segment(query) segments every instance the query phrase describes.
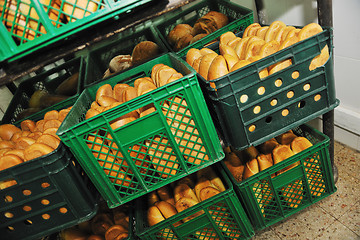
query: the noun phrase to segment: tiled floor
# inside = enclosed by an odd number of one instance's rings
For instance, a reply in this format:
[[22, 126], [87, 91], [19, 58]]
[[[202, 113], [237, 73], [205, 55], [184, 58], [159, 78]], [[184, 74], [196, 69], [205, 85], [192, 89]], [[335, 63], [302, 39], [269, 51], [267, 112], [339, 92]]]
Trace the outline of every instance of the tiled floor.
[[252, 240], [260, 240], [264, 239], [279, 240], [321, 240], [325, 239], [342, 240], [356, 240], [360, 239], [360, 152], [354, 150], [337, 142], [335, 144], [335, 155], [334, 162], [338, 169], [339, 177], [336, 185], [337, 191], [333, 194], [313, 205], [293, 215], [285, 220], [271, 226], [263, 230], [256, 233]]

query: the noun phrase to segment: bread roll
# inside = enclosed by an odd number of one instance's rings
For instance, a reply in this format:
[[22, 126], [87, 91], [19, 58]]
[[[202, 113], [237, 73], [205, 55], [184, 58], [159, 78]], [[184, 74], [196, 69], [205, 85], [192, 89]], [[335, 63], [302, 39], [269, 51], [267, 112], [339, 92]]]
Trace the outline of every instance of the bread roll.
[[298, 136], [296, 135], [291, 131], [287, 131], [289, 132], [286, 132], [276, 137], [275, 137], [278, 142], [283, 145], [290, 145], [293, 140]]
[[170, 31], [167, 37], [167, 39], [170, 45], [173, 46], [179, 41], [179, 39], [187, 35], [192, 35], [193, 33], [193, 27], [188, 24], [178, 24]]
[[268, 30], [265, 35], [265, 41], [268, 42], [275, 39], [276, 34], [277, 34], [280, 29], [286, 27], [285, 23], [284, 23], [281, 21], [275, 21], [271, 23]]
[[184, 48], [188, 46], [192, 41], [193, 40], [193, 36], [191, 34], [187, 34], [189, 35], [186, 35], [180, 38], [177, 42], [173, 48], [174, 51], [179, 51]]
[[124, 70], [128, 68], [132, 65], [132, 57], [129, 55], [117, 55], [110, 60], [109, 64], [109, 68], [110, 73], [117, 73]]
[[17, 132], [21, 132], [21, 129], [15, 126], [16, 125], [8, 124], [2, 124], [4, 125], [0, 125], [0, 135], [1, 139], [6, 140], [11, 140], [12, 136]]
[[[210, 66], [208, 74], [208, 80], [213, 80], [228, 74], [229, 70], [228, 70], [226, 61], [224, 57], [220, 55], [216, 56], [218, 57], [215, 57]], [[213, 83], [214, 84], [209, 84], [214, 88], [216, 88], [215, 84]]]
[[258, 163], [259, 167], [259, 171], [262, 171], [272, 166], [273, 166], [273, 160], [271, 156], [272, 155], [270, 155], [261, 154], [257, 156]]
[[168, 202], [173, 205], [175, 204], [174, 196], [173, 196], [171, 191], [169, 187], [166, 185], [162, 187], [160, 187], [160, 188], [156, 190], [158, 197], [159, 195], [160, 200]]
[[34, 132], [36, 126], [35, 122], [29, 119], [25, 120], [20, 123], [21, 129], [23, 131], [27, 131]]
[[56, 121], [59, 117], [59, 112], [56, 110], [53, 110], [46, 112], [43, 119], [46, 121], [49, 120], [56, 119]]
[[43, 134], [43, 135], [39, 137], [36, 141], [38, 143], [42, 143], [47, 145], [53, 148], [53, 149], [57, 149], [60, 143], [60, 140], [52, 135], [48, 134]]
[[245, 29], [242, 37], [245, 38], [243, 37], [247, 37], [249, 30], [254, 27], [260, 27], [262, 26], [258, 23], [254, 23], [250, 24], [250, 25], [245, 28], [247, 29]]
[[[187, 198], [183, 197], [176, 202], [175, 206], [178, 212], [181, 212], [191, 207], [196, 205], [199, 202], [193, 199], [189, 198]], [[201, 215], [202, 214], [204, 214], [204, 211], [202, 210], [199, 211], [191, 215], [184, 218], [183, 219], [184, 222], [186, 222]]]
[[[175, 207], [171, 204], [165, 201], [159, 201], [155, 203], [155, 205], [160, 211], [162, 215], [165, 219], [168, 218], [169, 218], [177, 214], [177, 211]], [[179, 223], [175, 224], [177, 225], [181, 224]]]
[[206, 80], [208, 79], [208, 74], [210, 66], [212, 62], [212, 61], [219, 55], [215, 53], [212, 53], [205, 55], [202, 57], [200, 62], [199, 67], [198, 73]]
[[226, 157], [224, 161], [224, 163], [237, 182], [241, 182], [243, 180], [244, 166], [244, 165], [241, 160], [234, 152], [230, 152], [230, 153], [226, 155]]
[[191, 66], [192, 66], [194, 61], [198, 58], [202, 56], [202, 55], [199, 49], [194, 48], [190, 48], [192, 49], [189, 49], [186, 55], [186, 62]]
[[229, 42], [236, 38], [236, 36], [233, 32], [229, 31], [227, 32], [222, 34], [219, 39], [219, 45], [228, 45]]
[[202, 33], [200, 34], [195, 35], [190, 41], [189, 44], [190, 45], [194, 43], [207, 36], [209, 34], [205, 33]]
[[200, 201], [204, 201], [220, 193], [221, 192], [217, 189], [211, 186], [206, 186], [208, 187], [205, 187], [200, 190], [199, 197]]
[[149, 207], [147, 213], [147, 217], [148, 223], [150, 227], [164, 220], [165, 220], [165, 218], [160, 211], [159, 208], [153, 205]]
[[19, 137], [16, 142], [16, 148], [19, 149], [25, 149], [29, 146], [35, 143], [36, 141], [35, 139], [28, 137]]
[[264, 40], [265, 40], [265, 36], [267, 31], [268, 31], [269, 26], [265, 26], [258, 28], [256, 32], [256, 36]]
[[175, 203], [181, 199], [182, 198], [187, 198], [195, 200], [193, 201], [198, 201], [198, 199], [193, 189], [192, 189], [186, 184], [178, 184], [174, 189], [174, 195]]
[[100, 86], [97, 91], [96, 94], [95, 100], [97, 103], [100, 96], [104, 96], [113, 97], [113, 90], [110, 84], [105, 84], [101, 86]]
[[212, 187], [212, 185], [209, 179], [205, 177], [199, 177], [197, 181], [194, 188], [195, 193], [197, 197], [197, 199], [201, 201], [200, 196], [200, 192], [203, 188], [208, 187]]
[[128, 234], [128, 230], [122, 226], [120, 225], [111, 225], [113, 226], [109, 227], [105, 233], [105, 240], [122, 240], [127, 239], [129, 235]]
[[142, 41], [135, 46], [132, 52], [132, 64], [137, 64], [144, 61], [152, 58], [156, 56], [160, 53], [160, 49], [158, 45], [155, 43], [151, 41]]
[[65, 15], [66, 17], [68, 22], [73, 22], [89, 15], [96, 11], [97, 11], [100, 1], [98, 0], [90, 1], [92, 2], [83, 1], [69, 0], [63, 4], [63, 11], [67, 14]]
[[54, 128], [59, 128], [61, 124], [61, 122], [57, 119], [52, 119], [50, 120], [45, 120], [43, 127], [43, 131], [47, 130], [45, 129]]
[[2, 171], [9, 168], [17, 165], [22, 163], [24, 161], [21, 158], [13, 154], [9, 154], [5, 155], [4, 154], [1, 158], [0, 156], [0, 171]]
[[31, 145], [24, 149], [24, 153], [25, 161], [28, 161], [48, 154], [54, 151], [54, 148], [51, 147], [47, 145], [40, 143], [35, 143]]
[[63, 122], [67, 115], [70, 111], [69, 109], [63, 109], [59, 111], [59, 115], [58, 120], [61, 122]]
[[15, 143], [12, 141], [1, 140], [0, 143], [0, 149], [8, 148], [10, 149], [15, 148]]
[[[294, 155], [293, 151], [291, 150], [289, 145], [280, 145], [275, 148], [274, 149], [272, 154], [273, 156], [274, 165], [281, 162]], [[297, 162], [295, 163], [290, 165], [279, 171], [278, 174], [280, 174], [300, 164]]]
[[247, 47], [247, 44], [250, 39], [250, 37], [243, 37], [236, 45], [234, 50], [237, 55], [240, 61], [241, 60], [245, 60], [245, 56]]
[[243, 177], [244, 180], [254, 175], [260, 171], [257, 159], [255, 158], [245, 164], [245, 167]]

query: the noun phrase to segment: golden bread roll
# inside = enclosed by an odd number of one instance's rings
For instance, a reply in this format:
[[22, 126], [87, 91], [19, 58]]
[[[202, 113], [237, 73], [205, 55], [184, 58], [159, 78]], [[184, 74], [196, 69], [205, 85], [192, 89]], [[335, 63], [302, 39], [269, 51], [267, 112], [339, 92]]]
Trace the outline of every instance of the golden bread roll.
[[269, 26], [264, 26], [259, 28], [258, 28], [256, 32], [256, 36], [264, 40], [265, 40], [265, 37], [267, 30], [268, 32]]
[[13, 141], [1, 140], [0, 143], [0, 149], [9, 148], [15, 148], [16, 145], [15, 144]]
[[130, 86], [126, 88], [125, 87], [122, 93], [123, 98], [122, 102], [126, 102], [131, 100], [137, 97], [138, 97], [136, 88], [135, 88], [131, 86]]
[[1, 157], [0, 158], [0, 171], [4, 170], [19, 164], [23, 162], [23, 160], [19, 157], [17, 155], [11, 154], [7, 154], [9, 155], [4, 155]]
[[256, 36], [257, 35], [257, 31], [262, 27], [259, 26], [255, 26], [253, 27], [248, 30], [247, 37], [252, 36]]
[[253, 23], [251, 24], [247, 27], [246, 28], [244, 31], [242, 38], [243, 36], [243, 38], [248, 36], [248, 33], [251, 28], [256, 27], [260, 27], [262, 26], [258, 23]]
[[43, 127], [43, 131], [47, 130], [45, 129], [54, 128], [59, 128], [61, 124], [61, 122], [57, 119], [52, 119], [50, 120], [45, 120]]
[[132, 63], [132, 57], [129, 55], [117, 55], [110, 60], [108, 69], [109, 73], [104, 72], [104, 77], [106, 77], [115, 73], [117, 73], [131, 67]]
[[210, 66], [215, 57], [216, 57], [219, 55], [215, 53], [209, 53], [211, 54], [204, 55], [201, 59], [199, 66], [199, 68], [198, 72], [206, 81], [208, 78], [208, 74]]
[[67, 115], [70, 111], [70, 109], [63, 109], [59, 111], [59, 115], [58, 120], [61, 122], [63, 122]]
[[148, 223], [150, 227], [164, 220], [165, 220], [165, 218], [162, 214], [158, 207], [157, 207], [153, 205], [149, 207], [147, 213], [147, 217]]
[[57, 128], [51, 128], [49, 129], [48, 129], [42, 133], [43, 132], [36, 131], [29, 134], [28, 137], [35, 139], [35, 140], [43, 134], [43, 133], [51, 131], [53, 129], [54, 129], [53, 134], [51, 135], [56, 135], [56, 138], [57, 136], [60, 141], [60, 139], [56, 134], [56, 133], [58, 129]]
[[231, 70], [235, 64], [239, 61], [237, 55], [235, 58], [233, 55], [225, 54], [223, 56], [225, 59], [230, 73], [231, 71]]
[[171, 76], [167, 81], [166, 84], [170, 83], [179, 79], [183, 77], [184, 77], [181, 73], [177, 72], [172, 75]]
[[167, 39], [169, 43], [171, 46], [175, 46], [179, 39], [187, 35], [192, 35], [193, 31], [193, 27], [188, 24], [178, 24], [170, 31], [167, 37]]
[[236, 46], [241, 40], [241, 38], [240, 37], [236, 37], [236, 38], [230, 41], [229, 41], [227, 45], [235, 50]]
[[260, 171], [257, 159], [255, 158], [249, 161], [245, 164], [245, 170], [244, 168], [243, 178], [244, 180], [254, 175]]
[[203, 56], [200, 57], [194, 60], [192, 67], [193, 67], [196, 72], [199, 72], [200, 64], [203, 57]]
[[84, 17], [88, 16], [93, 13], [97, 11], [100, 1], [98, 0], [94, 0], [89, 2], [85, 1], [83, 1], [69, 0], [69, 1], [63, 3], [63, 10], [65, 14], [66, 18], [68, 22], [73, 22]]
[[157, 195], [159, 196], [160, 200], [168, 202], [173, 205], [175, 204], [174, 197], [172, 195], [170, 188], [169, 189], [168, 185], [164, 185], [166, 186], [161, 187], [156, 190]]
[[233, 32], [229, 31], [227, 32], [222, 34], [219, 39], [219, 45], [223, 44], [224, 45], [228, 45], [228, 43], [236, 38], [236, 36]]
[[160, 53], [160, 49], [158, 45], [155, 43], [151, 41], [142, 41], [135, 46], [132, 52], [132, 64], [137, 64], [144, 61], [152, 58], [156, 56]]
[[241, 164], [239, 165], [233, 165], [230, 161], [226, 160], [225, 159], [224, 163], [229, 170], [231, 174], [232, 174], [234, 178], [237, 182], [241, 182], [243, 179], [243, 175], [245, 166]]
[[90, 108], [86, 113], [85, 118], [86, 119], [88, 119], [97, 115], [101, 113], [100, 111]]
[[113, 90], [110, 84], [105, 84], [101, 86], [100, 86], [97, 91], [96, 94], [95, 100], [98, 104], [98, 100], [100, 96], [104, 96], [113, 97]]
[[198, 58], [202, 56], [202, 55], [199, 49], [194, 48], [190, 48], [192, 49], [189, 49], [186, 55], [186, 62], [191, 66], [192, 66], [194, 61]]
[[217, 189], [211, 186], [209, 186], [202, 188], [200, 191], [199, 195], [199, 199], [200, 201], [204, 201], [220, 193], [221, 192]]
[[17, 132], [21, 132], [21, 129], [15, 126], [16, 125], [8, 124], [3, 124], [1, 125], [0, 126], [0, 135], [1, 139], [6, 140], [11, 140], [12, 136]]
[[160, 67], [157, 71], [155, 77], [155, 82], [156, 87], [160, 87], [167, 84], [168, 79], [174, 74], [178, 72], [175, 69], [165, 65], [165, 66]]
[[276, 142], [278, 142], [283, 145], [290, 145], [293, 140], [298, 136], [296, 135], [290, 130], [291, 131], [288, 131], [274, 138], [278, 141]]
[[245, 60], [249, 60], [252, 57], [258, 56], [260, 53], [261, 48], [262, 48], [265, 43], [265, 41], [261, 39], [259, 40], [251, 41], [251, 39], [250, 39], [247, 46], [245, 56]]
[[202, 34], [198, 34], [193, 37], [192, 38], [189, 43], [190, 46], [192, 44], [207, 36], [209, 34], [205, 33], [200, 33]]
[[160, 64], [156, 64], [152, 67], [151, 72], [151, 79], [152, 79], [154, 84], [156, 85], [155, 79], [156, 77], [157, 72], [161, 67], [165, 66], [165, 64], [159, 63]]
[[[272, 155], [273, 155], [273, 159], [274, 165], [281, 162], [294, 155], [294, 154], [289, 145], [280, 145], [275, 148], [274, 149]], [[299, 162], [295, 162], [297, 163], [294, 163], [277, 172], [277, 174], [280, 174], [294, 167], [299, 165]]]
[[43, 119], [46, 121], [49, 120], [57, 119], [56, 120], [59, 118], [59, 112], [56, 110], [52, 110], [47, 112], [46, 112]]
[[19, 149], [25, 149], [29, 146], [35, 143], [36, 141], [35, 139], [28, 137], [19, 137], [16, 142], [16, 148]]
[[112, 94], [113, 93], [112, 97], [118, 101], [121, 102], [123, 101], [123, 90], [128, 87], [131, 87], [127, 84], [120, 83], [116, 84], [113, 88]]
[[211, 184], [221, 192], [226, 190], [224, 185], [219, 177], [212, 168], [213, 167], [205, 167], [207, 168], [200, 169], [196, 174], [198, 179], [205, 177], [210, 180]]
[[267, 42], [274, 40], [277, 34], [280, 29], [286, 27], [285, 23], [284, 23], [281, 21], [275, 21], [270, 24], [269, 28], [266, 33], [265, 36], [264, 40]]
[[18, 156], [23, 162], [25, 158], [24, 155], [24, 150], [22, 149], [12, 149], [4, 153], [4, 155], [8, 155], [10, 154]]
[[220, 54], [224, 56], [226, 54], [230, 55], [232, 56], [238, 60], [238, 57], [235, 51], [235, 49], [227, 45], [220, 44], [219, 46], [219, 50]]
[[54, 136], [49, 134], [43, 134], [43, 135], [39, 137], [36, 141], [38, 143], [42, 143], [47, 145], [53, 148], [53, 149], [57, 149], [60, 143], [60, 140]]
[[21, 130], [23, 131], [27, 131], [34, 132], [35, 128], [36, 128], [36, 124], [33, 120], [27, 119], [23, 121], [20, 124]]
[[124, 227], [121, 225], [117, 225], [115, 224], [108, 228], [106, 232], [105, 233], [105, 240], [123, 240], [128, 238], [129, 237], [128, 230]]
[[245, 60], [246, 51], [248, 42], [249, 41], [251, 37], [243, 37], [236, 45], [234, 50], [237, 55], [240, 61], [241, 60]]
[[329, 52], [328, 46], [326, 45], [321, 51], [321, 53], [312, 60], [310, 64], [309, 69], [311, 71], [325, 64], [329, 58], [330, 57]]
[[[184, 197], [180, 199], [175, 203], [176, 210], [179, 212], [181, 212], [191, 207], [196, 205], [196, 204], [200, 202], [190, 198], [186, 198]], [[201, 215], [202, 214], [204, 214], [204, 211], [202, 210], [184, 218], [183, 219], [184, 222], [186, 222]]]
[[187, 198], [195, 200], [193, 201], [198, 201], [198, 199], [193, 189], [190, 188], [189, 185], [185, 184], [179, 184], [174, 187], [174, 195], [175, 203], [179, 201], [182, 198]]
[[203, 56], [210, 53], [217, 53], [213, 50], [208, 48], [203, 48], [199, 50], [201, 51], [200, 52], [202, 56]]
[[304, 137], [296, 137], [296, 139], [295, 137], [291, 143], [291, 148], [294, 153], [295, 154], [296, 154], [314, 145], [306, 138]]
[[104, 95], [100, 96], [97, 100], [97, 102], [100, 106], [107, 107], [113, 104], [114, 103], [118, 102], [118, 100], [112, 97]]
[[268, 154], [267, 155], [263, 154], [261, 154], [257, 156], [258, 163], [259, 167], [259, 171], [262, 171], [272, 166], [273, 166], [273, 161], [272, 156]]
[[45, 144], [39, 143], [35, 143], [31, 145], [24, 149], [24, 153], [25, 161], [28, 161], [48, 154], [54, 151], [54, 148], [51, 147]]
[[272, 153], [272, 151], [278, 144], [279, 146], [279, 144], [275, 138], [273, 138], [271, 139], [266, 141], [258, 146], [258, 148], [260, 151], [262, 153], [266, 155], [267, 154]]
[[236, 71], [237, 70], [251, 63], [249, 60], [240, 60], [234, 64], [230, 70], [230, 72]]
[[208, 186], [212, 187], [212, 185], [209, 179], [205, 177], [199, 177], [197, 181], [194, 188], [195, 193], [197, 197], [197, 199], [201, 201], [200, 197], [200, 193], [201, 189], [205, 188], [206, 187], [210, 187]]
[[[174, 215], [177, 214], [177, 211], [175, 207], [171, 204], [165, 201], [159, 201], [155, 203], [155, 205], [160, 211], [162, 215], [165, 219], [168, 218], [169, 218]], [[178, 225], [179, 225], [179, 223], [175, 224]]]
[[156, 191], [154, 191], [150, 192], [147, 196], [148, 202], [149, 207], [150, 206], [154, 205], [157, 201], [160, 201], [160, 197], [158, 196]]
[[[215, 57], [210, 66], [208, 74], [208, 80], [213, 80], [228, 74], [229, 70], [228, 70], [226, 61], [224, 57], [220, 55], [216, 56], [218, 57]], [[215, 84], [213, 83], [211, 84], [213, 88], [216, 88]]]
[[278, 41], [274, 40], [271, 41], [267, 42], [261, 47], [261, 48], [259, 52], [260, 57], [263, 58], [264, 58], [272, 54], [273, 54], [279, 50], [280, 45]]

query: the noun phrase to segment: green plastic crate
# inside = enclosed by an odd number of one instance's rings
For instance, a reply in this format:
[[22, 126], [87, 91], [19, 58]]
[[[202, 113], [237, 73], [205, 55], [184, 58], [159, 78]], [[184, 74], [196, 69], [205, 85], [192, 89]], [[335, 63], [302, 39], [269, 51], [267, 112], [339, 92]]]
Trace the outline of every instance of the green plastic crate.
[[151, 0], [86, 0], [82, 1], [68, 0], [53, 1], [47, 0], [2, 0], [0, 3], [0, 41], [0, 62], [6, 60], [10, 62], [20, 58], [42, 48], [46, 47], [56, 42], [66, 39], [79, 32], [111, 18], [119, 18], [118, 16], [122, 14], [124, 15], [134, 13], [141, 7], [151, 2]]
[[[234, 190], [231, 182], [220, 164], [216, 164], [214, 169], [225, 185], [226, 190], [179, 213], [152, 226], [148, 226], [146, 213], [148, 206], [143, 202], [147, 202], [147, 198], [141, 198], [136, 201], [135, 224], [135, 233], [141, 240], [174, 239], [222, 239], [220, 240], [236, 239], [240, 240], [245, 239], [249, 239], [254, 235], [254, 231], [246, 214]], [[204, 213], [180, 225], [175, 227], [174, 224], [180, 222], [184, 219], [202, 210]]]
[[167, 48], [164, 45], [155, 32], [154, 28], [152, 26], [148, 26], [144, 25], [138, 25], [125, 31], [118, 34], [112, 38], [90, 47], [86, 49], [87, 53], [86, 63], [86, 69], [84, 81], [84, 87], [87, 87], [92, 84], [103, 80], [103, 76], [105, 72], [108, 68], [110, 62], [112, 58], [118, 55], [131, 55], [134, 48], [138, 43], [145, 41], [151, 41], [157, 44], [160, 50], [159, 55], [168, 52]]
[[196, 1], [185, 6], [178, 10], [174, 13], [172, 12], [165, 14], [160, 18], [154, 20], [155, 28], [160, 38], [164, 43], [168, 47], [169, 51], [174, 51], [168, 42], [167, 37], [170, 31], [178, 24], [185, 23], [193, 26], [197, 19], [203, 16], [210, 11], [217, 11], [226, 15], [229, 19], [229, 24], [222, 28], [212, 33], [175, 53], [180, 57], [184, 57], [190, 48], [198, 48], [207, 44], [219, 37], [224, 33], [229, 31], [238, 32], [245, 30], [246, 27], [253, 23], [253, 11], [230, 1], [222, 0], [203, 0], [201, 1]]
[[[222, 149], [194, 71], [182, 60], [172, 53], [168, 53], [145, 63], [85, 89], [59, 128], [57, 133], [61, 139], [71, 150], [82, 165], [109, 206], [113, 207], [130, 201], [164, 185], [221, 160], [224, 156]], [[185, 77], [138, 97], [89, 119], [85, 120], [85, 114], [94, 100], [98, 88], [106, 83], [112, 86], [120, 82], [131, 85], [138, 78], [150, 75], [152, 67], [159, 62], [172, 67], [185, 76]], [[156, 111], [117, 129], [112, 129], [108, 123], [126, 114], [149, 104], [155, 105]], [[87, 139], [98, 137], [102, 141], [109, 141], [108, 145], [100, 145]], [[157, 166], [158, 170], [153, 167], [153, 159], [164, 162]], [[118, 176], [119, 168], [125, 169], [125, 177]], [[112, 162], [111, 158], [117, 158], [117, 163]], [[102, 161], [99, 157], [107, 156]], [[174, 107], [180, 110], [169, 110]], [[137, 167], [136, 161], [142, 166]], [[180, 112], [186, 110], [186, 115]], [[97, 152], [95, 148], [101, 148]], [[101, 161], [102, 167], [97, 161]], [[110, 133], [110, 138], [106, 137]]]
[[[257, 145], [290, 129], [295, 126], [301, 125], [335, 108], [339, 103], [335, 95], [335, 90], [333, 48], [333, 32], [331, 28], [325, 28], [323, 32], [293, 45], [230, 73], [215, 80], [207, 81], [198, 73], [198, 78], [214, 121], [225, 143], [239, 150], [243, 149], [252, 145]], [[287, 59], [292, 59], [292, 65], [261, 80], [258, 74], [262, 69]], [[326, 44], [330, 49], [330, 57], [326, 64], [312, 71], [309, 70], [309, 65], [312, 59], [319, 54]], [[218, 51], [218, 43], [212, 45], [214, 51]], [[216, 91], [209, 84], [213, 82], [216, 86]], [[298, 78], [293, 79], [293, 75], [299, 74]]]
[[0, 181], [14, 180], [18, 183], [13, 186], [0, 190], [0, 228], [1, 238], [9, 240], [22, 239], [27, 240], [40, 238], [85, 221], [93, 217], [97, 211], [97, 191], [74, 158], [70, 151], [61, 143], [56, 150], [46, 155], [20, 164], [4, 170], [0, 172]]
[[[307, 125], [302, 125], [293, 129], [293, 131], [296, 135], [305, 137], [314, 145], [309, 148], [269, 168], [264, 170], [241, 182], [237, 182], [222, 161], [222, 164], [233, 183], [234, 187], [255, 230], [260, 230], [276, 223], [327, 197], [336, 191], [329, 153], [329, 144], [330, 140], [327, 136], [315, 129]], [[299, 165], [275, 177], [272, 177], [275, 173], [297, 162], [301, 162]]]
[[[29, 118], [35, 121], [42, 119], [45, 113], [51, 110], [60, 110], [72, 106], [75, 102], [83, 88], [84, 68], [84, 61], [82, 57], [77, 57], [64, 62], [57, 66], [53, 67], [23, 81], [19, 85], [1, 121], [2, 124], [9, 123], [17, 125], [22, 121]], [[32, 95], [38, 90], [42, 90], [55, 95], [55, 89], [65, 80], [75, 73], [79, 73], [78, 82], [76, 92], [76, 94], [51, 106], [40, 109], [36, 112], [23, 118], [21, 113], [25, 110], [29, 108], [29, 102]]]

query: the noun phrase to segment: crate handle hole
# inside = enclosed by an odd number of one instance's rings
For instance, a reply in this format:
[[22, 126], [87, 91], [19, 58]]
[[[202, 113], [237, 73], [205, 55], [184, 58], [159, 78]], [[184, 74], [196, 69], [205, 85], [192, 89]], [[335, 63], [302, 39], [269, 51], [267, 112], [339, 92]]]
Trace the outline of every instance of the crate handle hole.
[[300, 101], [298, 104], [298, 108], [302, 108], [305, 107], [305, 101]]
[[282, 79], [278, 78], [280, 79], [275, 80], [275, 82], [274, 83], [276, 87], [281, 87], [283, 83]]
[[6, 195], [4, 198], [5, 202], [10, 203], [14, 200], [13, 199], [10, 195]]
[[64, 207], [63, 207], [59, 209], [59, 212], [63, 214], [67, 213], [68, 209]]
[[50, 219], [50, 215], [48, 214], [42, 214], [42, 218], [45, 220], [46, 220]]
[[30, 190], [26, 189], [24, 190], [23, 191], [23, 195], [28, 196], [32, 194], [32, 192]]
[[282, 112], [282, 116], [284, 116], [284, 117], [288, 115], [289, 114], [289, 110], [288, 109], [284, 109]]
[[11, 232], [15, 230], [14, 227], [10, 226], [8, 226], [7, 229]]
[[307, 85], [306, 83], [303, 87], [303, 90], [306, 91], [310, 90], [311, 86], [308, 82]]
[[290, 90], [289, 92], [288, 90], [287, 97], [288, 99], [289, 97], [289, 99], [293, 97], [294, 97], [294, 91]]
[[45, 182], [41, 184], [41, 187], [44, 188], [44, 189], [49, 187], [51, 185], [49, 183]]
[[314, 96], [314, 101], [316, 101], [316, 102], [320, 100], [321, 98], [321, 96], [322, 95], [318, 94]]
[[245, 94], [240, 97], [240, 102], [242, 103], [246, 103], [248, 100], [248, 95]]
[[256, 128], [256, 126], [254, 124], [250, 126], [249, 129], [250, 132], [254, 132]]
[[41, 202], [43, 205], [49, 205], [50, 201], [46, 199], [42, 199]]
[[272, 117], [270, 116], [266, 118], [265, 121], [267, 123], [271, 123], [272, 119]]
[[279, 101], [275, 98], [271, 100], [270, 103], [271, 106], [276, 106], [278, 102]]
[[32, 210], [32, 208], [30, 206], [26, 205], [24, 207], [23, 205], [23, 210], [26, 212], [28, 212]]
[[14, 216], [14, 214], [10, 212], [5, 212], [4, 216], [7, 218], [13, 218]]
[[23, 221], [25, 222], [24, 223], [27, 225], [32, 225], [33, 223], [31, 220], [27, 219]]
[[291, 76], [292, 76], [293, 79], [296, 79], [300, 76], [299, 71], [297, 71], [297, 70], [293, 72]]
[[263, 95], [265, 92], [265, 87], [261, 86], [262, 87], [259, 87], [257, 91], [258, 95]]
[[256, 114], [260, 113], [261, 109], [261, 107], [259, 106], [255, 106], [253, 110], [254, 114]]

